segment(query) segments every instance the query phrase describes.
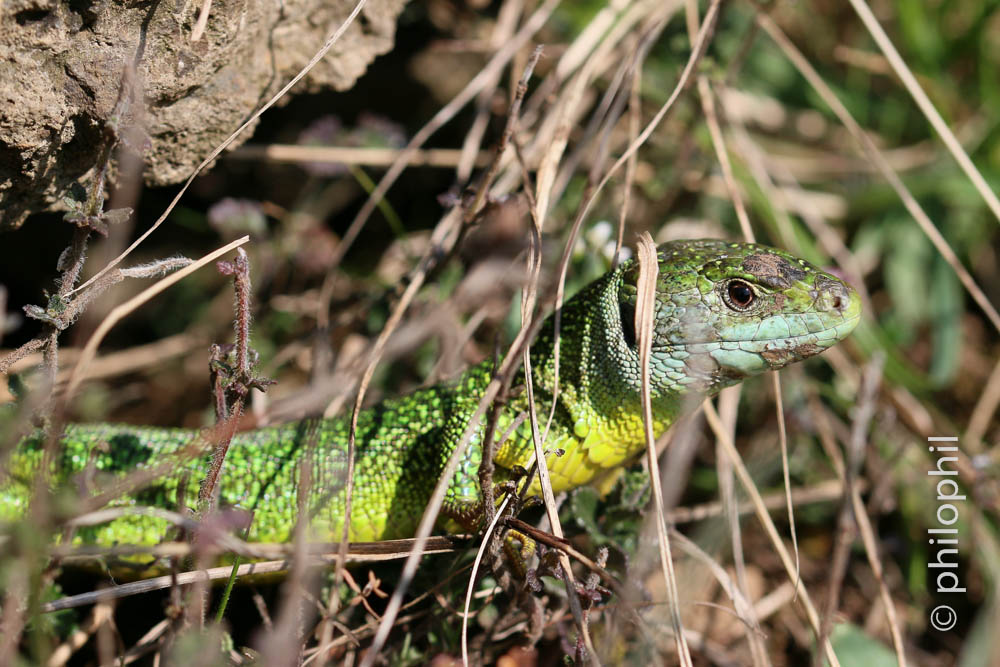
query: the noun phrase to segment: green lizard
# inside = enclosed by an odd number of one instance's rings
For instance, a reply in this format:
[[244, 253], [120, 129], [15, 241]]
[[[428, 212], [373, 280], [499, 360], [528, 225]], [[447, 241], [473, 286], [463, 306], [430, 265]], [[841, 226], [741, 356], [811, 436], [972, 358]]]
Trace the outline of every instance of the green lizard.
[[[844, 339], [858, 323], [861, 309], [858, 294], [844, 282], [787, 253], [760, 245], [703, 240], [667, 243], [660, 247], [650, 376], [655, 432], [657, 436], [700, 398], [746, 378], [814, 355]], [[559, 386], [546, 456], [554, 492], [575, 488], [631, 461], [645, 448], [639, 395], [640, 377], [634, 320], [638, 266], [627, 261], [580, 291], [562, 309]], [[455, 380], [378, 404], [359, 415], [350, 537], [353, 542], [412, 537], [433, 488], [491, 378], [493, 361], [485, 361]], [[250, 542], [288, 541], [298, 517], [297, 485], [303, 460], [311, 463], [307, 506], [313, 539], [339, 541], [343, 525], [348, 419], [312, 419], [240, 433], [234, 437], [220, 479], [221, 503], [253, 510]], [[135, 469], [169, 468], [139, 490], [110, 500], [110, 506], [196, 507], [197, 484], [207, 468], [206, 456], [189, 456], [187, 445], [200, 440], [198, 431], [137, 426], [99, 424], [67, 426], [51, 469], [53, 483], [78, 497], [96, 494]], [[41, 438], [36, 434], [18, 445], [0, 470], [0, 523], [24, 518], [42, 459]], [[479, 503], [480, 428], [450, 485], [438, 528], [452, 532], [475, 525]], [[506, 433], [496, 452], [496, 482], [512, 479], [514, 468], [527, 466], [533, 452], [529, 422], [520, 417], [527, 408], [524, 392], [510, 399], [500, 414], [496, 438]], [[155, 544], [168, 534], [169, 523], [152, 513], [135, 513], [76, 530], [74, 542], [89, 544]], [[554, 368], [552, 318], [530, 348], [537, 413], [543, 421], [551, 409]]]

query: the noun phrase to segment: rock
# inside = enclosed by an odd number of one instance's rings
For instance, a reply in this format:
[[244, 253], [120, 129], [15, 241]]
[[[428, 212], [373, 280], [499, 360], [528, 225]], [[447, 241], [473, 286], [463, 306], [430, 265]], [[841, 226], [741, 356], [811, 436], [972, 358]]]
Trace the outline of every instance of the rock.
[[[191, 40], [202, 4], [193, 0], [128, 1], [100, 0], [7, 0], [0, 4], [0, 229], [16, 227], [33, 211], [63, 209], [61, 202], [72, 183], [88, 179], [114, 131], [135, 123], [145, 134], [143, 179], [150, 186], [181, 182], [223, 140], [307, 63], [356, 6], [356, 0], [212, 0], [205, 31], [196, 42]], [[349, 89], [374, 58], [392, 49], [396, 19], [407, 0], [371, 0], [330, 52], [290, 94], [327, 88]], [[124, 81], [127, 90], [140, 91], [133, 104], [118, 104]], [[247, 130], [233, 145], [237, 145], [253, 134]], [[135, 75], [125, 76], [133, 63]]]

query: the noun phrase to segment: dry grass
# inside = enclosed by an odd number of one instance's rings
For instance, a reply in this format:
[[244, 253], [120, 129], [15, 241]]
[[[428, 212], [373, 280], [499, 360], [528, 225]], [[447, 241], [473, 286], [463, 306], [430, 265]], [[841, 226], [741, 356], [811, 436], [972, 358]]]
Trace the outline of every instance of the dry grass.
[[[636, 509], [630, 558], [597, 553], [614, 540], [619, 507], [600, 505], [611, 519], [579, 517], [583, 500], [552, 495], [542, 454], [552, 415], [530, 415], [546, 513], [522, 529], [555, 553], [564, 579], [534, 598], [542, 614], [539, 661], [567, 652], [580, 662], [682, 664], [857, 664], [894, 658], [898, 665], [948, 665], [962, 654], [974, 664], [996, 664], [998, 650], [971, 630], [997, 625], [997, 455], [984, 444], [996, 436], [1000, 389], [995, 298], [997, 232], [984, 232], [979, 255], [931, 214], [911, 175], [948, 159], [931, 140], [899, 147], [857, 121], [837, 93], [850, 84], [828, 78], [839, 71], [796, 40], [808, 34], [794, 9], [713, 1], [700, 19], [696, 2], [610, 2], [582, 19], [556, 0], [534, 3], [505, 0], [493, 18], [477, 17], [493, 33], [480, 44], [489, 59], [400, 149], [317, 149], [276, 145], [241, 149], [240, 159], [310, 163], [327, 158], [354, 165], [389, 167], [359, 208], [328, 212], [349, 223], [326, 258], [326, 269], [264, 303], [296, 303], [300, 328], [320, 330], [275, 343], [280, 396], [256, 403], [257, 419], [267, 421], [269, 412], [353, 402], [353, 425], [367, 395], [399, 391], [379, 373], [388, 366], [412, 385], [423, 380], [416, 361], [437, 317], [455, 332], [471, 321], [490, 324], [453, 345], [462, 363], [487, 356], [512, 294], [521, 289], [521, 319], [494, 375], [411, 540], [374, 556], [345, 543], [306, 549], [305, 526], [285, 548], [226, 541], [228, 552], [273, 562], [241, 565], [241, 573], [289, 569], [274, 602], [258, 597], [260, 635], [242, 633], [257, 652], [221, 652], [220, 662], [414, 664], [445, 654], [470, 662], [516, 658], [512, 647], [535, 630], [531, 613], [502, 594], [510, 582], [480, 579], [480, 562], [498, 557], [489, 534], [475, 557], [430, 537], [448, 482], [468, 445], [527, 363], [531, 339], [545, 315], [579, 285], [610, 238], [592, 242], [597, 216], [618, 220], [614, 254], [639, 232], [640, 284], [649, 284], [651, 238], [728, 235], [767, 239], [809, 259], [836, 264], [865, 295], [866, 323], [852, 342], [773, 383], [777, 416], [759, 382], [704, 403], [693, 422], [693, 446], [711, 435], [718, 445], [679, 453], [681, 424], [657, 444], [648, 428], [646, 468], [655, 502], [646, 529]], [[149, 655], [178, 662], [217, 643], [205, 611], [216, 592], [204, 583], [230, 569], [197, 570], [90, 592], [55, 605], [37, 597], [57, 574], [39, 566], [49, 556], [84, 557], [41, 543], [13, 553], [11, 537], [0, 537], [0, 565], [6, 573], [0, 624], [0, 664], [19, 654], [64, 665], [83, 649], [103, 664], [126, 664]], [[906, 213], [978, 308], [959, 321], [970, 343], [958, 351], [978, 388], [946, 407], [936, 404], [963, 379], [929, 389], [903, 361], [927, 353], [941, 330], [931, 321], [905, 345], [892, 338], [891, 296], [878, 270], [893, 248], [863, 243], [876, 222], [858, 222], [851, 187], [882, 178], [898, 198], [876, 210], [888, 218]], [[455, 169], [457, 184], [470, 189], [426, 232], [397, 240], [395, 265], [360, 278], [342, 270], [380, 203], [390, 205], [396, 180], [423, 165]], [[56, 368], [57, 331], [2, 358], [3, 369], [42, 358], [41, 392], [67, 381], [56, 415], [97, 379], [108, 383], [149, 363], [135, 358], [142, 347], [94, 358], [106, 334], [150, 298], [247, 240], [245, 236], [218, 249], [107, 312], [67, 371]], [[931, 592], [924, 531], [935, 522], [927, 436], [960, 436], [955, 465], [964, 493], [960, 568], [970, 592], [949, 600]], [[863, 27], [886, 61], [859, 57], [858, 40], [838, 47], [881, 78], [891, 71], [968, 178], [980, 208], [1000, 217], [996, 196], [923, 90], [917, 78], [865, 3], [851, 0]], [[163, 587], [170, 591], [170, 611], [149, 604], [148, 632], [124, 646], [112, 601]], [[207, 158], [145, 233], [122, 253], [65, 296], [82, 297], [159, 230], [201, 170], [222, 154], [232, 137]], [[797, 100], [786, 89], [763, 95], [747, 63], [779, 60], [814, 92]], [[482, 232], [514, 237], [516, 250], [494, 263], [460, 255]], [[62, 635], [40, 631], [47, 613], [71, 604], [95, 604], [90, 615]], [[423, 147], [475, 103], [460, 149]], [[953, 633], [929, 630], [929, 611], [948, 600], [967, 615]], [[679, 506], [667, 506], [660, 478], [664, 460], [678, 460], [668, 478], [692, 487]], [[283, 243], [289, 246], [309, 206], [295, 201], [278, 213]], [[365, 307], [389, 302], [377, 333], [365, 330]], [[648, 354], [649, 310], [636, 308], [640, 347]], [[279, 264], [290, 260], [249, 245], [256, 267]], [[483, 146], [492, 115], [503, 116], [499, 147]], [[343, 568], [377, 559], [404, 560], [401, 569]], [[318, 63], [365, 4], [364, 0], [309, 64]], [[158, 546], [160, 556], [198, 555], [182, 542]], [[232, 135], [240, 133], [289, 91], [300, 74]], [[419, 569], [431, 552], [449, 577], [437, 577]], [[782, 117], [773, 128], [753, 100]], [[211, 18], [206, 1], [191, 41]], [[687, 34], [688, 45], [680, 56], [668, 45]], [[532, 46], [564, 36], [540, 55]], [[352, 359], [331, 359], [353, 345]]]

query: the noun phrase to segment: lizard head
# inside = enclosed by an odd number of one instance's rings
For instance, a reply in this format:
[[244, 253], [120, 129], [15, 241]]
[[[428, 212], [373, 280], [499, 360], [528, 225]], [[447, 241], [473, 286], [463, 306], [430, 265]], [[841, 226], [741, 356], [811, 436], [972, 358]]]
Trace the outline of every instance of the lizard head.
[[[656, 290], [656, 308], [650, 365], [654, 394], [692, 390], [709, 393], [763, 371], [772, 370], [820, 353], [846, 337], [860, 320], [861, 302], [855, 290], [843, 281], [786, 252], [761, 245], [707, 239], [666, 243], [657, 248], [659, 263]], [[623, 265], [618, 295], [620, 329], [627, 345], [635, 350], [635, 311], [638, 264]]]

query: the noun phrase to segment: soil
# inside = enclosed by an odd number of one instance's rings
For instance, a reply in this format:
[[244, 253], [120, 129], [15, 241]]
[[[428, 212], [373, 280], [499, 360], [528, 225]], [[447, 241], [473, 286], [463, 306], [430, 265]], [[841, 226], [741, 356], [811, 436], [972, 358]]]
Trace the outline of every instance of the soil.
[[[354, 8], [357, 0], [211, 0], [207, 23], [198, 40], [192, 40], [202, 3], [191, 0], [122, 2], [105, 0], [8, 0], [0, 4], [0, 229], [18, 227], [31, 212], [64, 209], [62, 201], [74, 183], [86, 184], [109, 141], [122, 140], [143, 155], [142, 176], [147, 185], [158, 186], [180, 182], [243, 121], [303, 67]], [[393, 48], [396, 20], [407, 0], [371, 0], [326, 57], [290, 94], [330, 89], [349, 89], [375, 57]], [[234, 148], [253, 134], [248, 130], [233, 144]]]

